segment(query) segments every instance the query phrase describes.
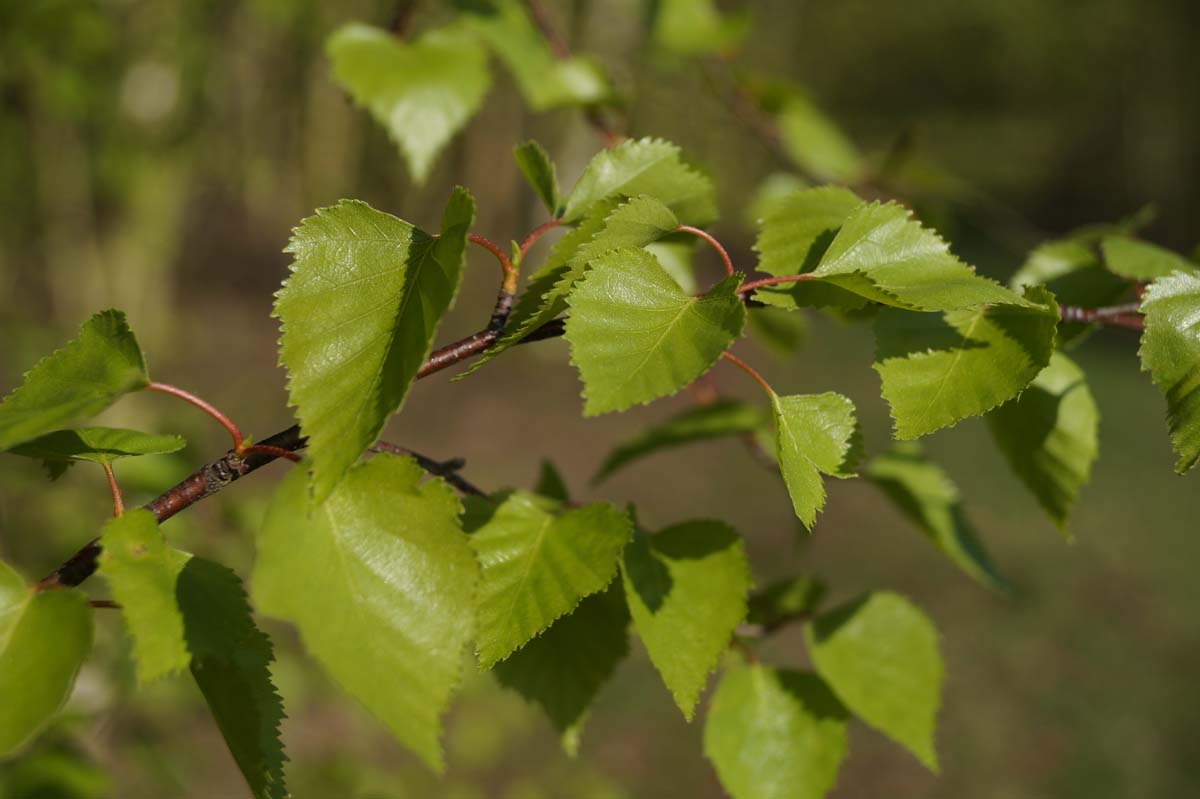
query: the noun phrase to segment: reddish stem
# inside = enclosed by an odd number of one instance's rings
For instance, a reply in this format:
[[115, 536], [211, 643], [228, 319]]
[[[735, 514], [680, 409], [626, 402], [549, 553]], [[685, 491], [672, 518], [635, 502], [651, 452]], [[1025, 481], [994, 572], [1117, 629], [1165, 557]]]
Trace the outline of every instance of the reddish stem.
[[120, 609], [122, 606], [118, 603], [112, 600], [92, 600], [88, 603], [92, 608], [103, 609]]
[[739, 294], [748, 294], [753, 291], [762, 287], [773, 285], [800, 282], [809, 280], [815, 277], [810, 273], [800, 274], [774, 277], [764, 278], [743, 284], [739, 290]]
[[238, 454], [242, 456], [254, 454], [259, 454], [268, 455], [277, 458], [284, 458], [294, 463], [298, 463], [302, 461], [302, 457], [295, 452], [274, 446], [258, 444], [245, 446]]
[[775, 393], [767, 381], [757, 371], [744, 361], [728, 352], [723, 352], [721, 357], [735, 365], [742, 370], [758, 383], [769, 396], [773, 398]]
[[1144, 319], [1139, 315], [1140, 303], [1127, 303], [1113, 306], [1094, 308], [1084, 308], [1073, 306], [1062, 306], [1059, 311], [1063, 322], [1095, 323], [1137, 330], [1144, 330]]
[[522, 242], [519, 247], [520, 253], [523, 259], [528, 250], [547, 232], [563, 224], [561, 220], [557, 219], [551, 219], [534, 229]]
[[221, 424], [230, 434], [234, 442], [234, 449], [241, 454], [245, 438], [235, 423], [224, 414], [208, 402], [182, 389], [171, 385], [155, 382], [151, 382], [146, 386], [147, 390], [162, 392], [183, 400], [199, 408]]
[[519, 272], [508, 257], [500, 247], [485, 237], [475, 234], [469, 234], [467, 238], [471, 242], [480, 246], [492, 253], [498, 260], [505, 275], [502, 287], [505, 292], [516, 293], [519, 276]]
[[695, 227], [682, 225], [677, 228], [677, 232], [685, 232], [697, 236], [706, 242], [717, 252], [721, 259], [727, 275], [734, 275], [734, 270], [730, 256], [724, 247], [717, 239], [707, 232]]
[[114, 472], [110, 463], [104, 462], [101, 465], [105, 474], [112, 497], [114, 513], [114, 517], [118, 517], [122, 515], [124, 511], [124, 506], [122, 493], [120, 488], [116, 481]]

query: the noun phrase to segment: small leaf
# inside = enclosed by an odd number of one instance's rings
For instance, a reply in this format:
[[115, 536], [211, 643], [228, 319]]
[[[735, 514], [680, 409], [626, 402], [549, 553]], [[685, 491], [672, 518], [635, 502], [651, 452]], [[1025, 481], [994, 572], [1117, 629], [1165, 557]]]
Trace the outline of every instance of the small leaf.
[[498, 681], [541, 707], [559, 733], [566, 751], [573, 756], [577, 753], [581, 730], [589, 709], [600, 689], [611, 677], [617, 666], [628, 655], [628, 629], [629, 614], [619, 587], [614, 582], [607, 590], [587, 597], [569, 614], [558, 619], [547, 629], [492, 669]]
[[714, 765], [723, 788], [735, 799], [821, 799], [834, 786], [841, 763], [847, 754], [846, 711], [822, 681], [811, 673], [770, 669], [761, 665], [733, 668], [724, 675], [712, 699], [704, 730], [704, 754]]
[[522, 174], [541, 200], [551, 215], [557, 215], [560, 199], [555, 165], [543, 147], [535, 141], [531, 140], [514, 148], [514, 157]]
[[78, 429], [54, 431], [12, 448], [11, 453], [45, 461], [53, 473], [60, 472], [73, 461], [90, 461], [108, 465], [121, 458], [145, 455], [166, 454], [178, 451], [186, 446], [186, 440], [176, 435], [154, 435], [131, 430], [108, 428], [82, 428]]
[[748, 605], [747, 623], [760, 625], [768, 630], [788, 621], [810, 615], [816, 611], [826, 593], [826, 586], [821, 580], [805, 576], [797, 576], [776, 581], [751, 596]]
[[443, 216], [441, 234], [435, 238], [398, 219], [357, 201], [344, 201], [301, 222], [286, 250], [294, 255], [292, 273], [277, 296], [274, 313], [282, 322], [280, 361], [287, 368], [290, 403], [296, 407], [312, 463], [314, 500], [319, 502], [328, 496], [357, 458], [374, 443], [390, 415], [399, 409], [431, 348], [439, 320], [454, 300], [462, 273], [466, 238], [474, 217], [474, 202], [462, 188], [454, 191]]
[[534, 489], [534, 493], [553, 500], [564, 503], [569, 502], [569, 493], [564, 479], [559, 471], [551, 461], [543, 460], [540, 468], [538, 481]]
[[601, 69], [589, 59], [580, 57], [557, 58], [519, 0], [455, 0], [455, 4], [467, 25], [484, 39], [512, 74], [526, 100], [536, 112], [558, 106], [594, 104], [605, 100], [610, 94], [608, 83]]
[[691, 721], [700, 692], [729, 645], [735, 627], [745, 619], [750, 576], [742, 541], [736, 531], [721, 522], [702, 520], [677, 524], [654, 535], [637, 534], [625, 549], [622, 571], [626, 599], [636, 629], [652, 661], [686, 719]]
[[0, 698], [0, 756], [11, 754], [32, 738], [69, 698], [79, 670], [92, 645], [92, 611], [84, 594], [74, 589], [35, 592], [6, 564], [0, 561]]
[[917, 445], [897, 445], [893, 451], [877, 457], [871, 461], [865, 472], [868, 479], [879, 487], [903, 515], [911, 521], [928, 539], [966, 574], [989, 588], [1000, 589], [1007, 587], [1005, 581], [998, 573], [962, 508], [957, 487], [943, 469], [926, 459]]
[[934, 728], [941, 697], [943, 670], [936, 628], [926, 616], [904, 598], [889, 592], [874, 592], [821, 615], [804, 627], [807, 645], [816, 670], [846, 707], [861, 719], [910, 750], [927, 768], [938, 771], [934, 740]]
[[915, 439], [971, 416], [980, 415], [1017, 396], [1051, 360], [1059, 312], [1052, 296], [1042, 288], [1031, 288], [1026, 291], [1028, 306], [994, 305], [936, 315], [886, 310], [878, 316], [875, 326], [877, 349], [874, 367], [882, 380], [882, 392], [890, 407], [897, 439]]
[[628, 517], [608, 504], [600, 503], [561, 512], [553, 501], [523, 492], [509, 494], [497, 507], [478, 497], [469, 503], [465, 526], [482, 568], [482, 577], [476, 599], [477, 634], [476, 641], [481, 668], [486, 669], [507, 657], [579, 604], [580, 600], [603, 589], [616, 573], [618, 560], [632, 529]]
[[109, 584], [114, 598], [121, 606], [121, 612], [132, 638], [138, 681], [143, 684], [187, 668], [191, 659], [184, 637], [184, 621], [176, 600], [176, 585], [178, 577], [191, 555], [167, 546], [159, 530], [156, 519], [149, 511], [138, 508], [108, 521], [102, 530], [99, 572]]
[[818, 395], [772, 396], [772, 403], [776, 428], [776, 445], [782, 474], [797, 515], [807, 528], [812, 529], [818, 512], [824, 507], [825, 493], [821, 474], [842, 478], [854, 476], [854, 467], [861, 454], [861, 436], [853, 403], [842, 395], [830, 392]]
[[190, 670], [206, 700], [231, 753], [256, 799], [282, 799], [288, 795], [283, 770], [285, 758], [278, 728], [284, 716], [282, 702], [271, 681], [270, 666], [274, 659], [270, 639], [255, 626], [242, 583], [232, 571], [217, 563], [196, 557], [189, 559], [177, 576], [176, 596], [183, 618], [188, 649], [192, 655]]
[[688, 233], [677, 233], [645, 245], [644, 249], [655, 257], [663, 268], [667, 271], [685, 293], [690, 295], [699, 292], [695, 271], [696, 238]]
[[1166, 276], [1176, 271], [1192, 274], [1196, 274], [1198, 269], [1197, 265], [1180, 255], [1152, 244], [1127, 237], [1114, 235], [1105, 237], [1101, 242], [1101, 248], [1107, 268], [1115, 274], [1134, 280], [1147, 281]]
[[428, 32], [413, 42], [403, 42], [388, 31], [353, 22], [337, 30], [329, 39], [326, 48], [332, 61], [335, 79], [350, 93], [356, 103], [367, 108], [379, 124], [383, 125], [404, 154], [409, 171], [415, 183], [424, 182], [437, 155], [478, 109], [490, 85], [486, 53], [482, 46], [465, 30], [445, 28]]
[[592, 482], [600, 482], [626, 466], [657, 451], [713, 438], [756, 432], [766, 426], [767, 418], [763, 411], [757, 407], [735, 401], [727, 400], [691, 408], [649, 428], [633, 438], [621, 444], [610, 453], [594, 477]]
[[650, 254], [643, 250], [625, 249], [611, 251], [593, 262], [592, 269], [569, 297], [571, 312], [564, 334], [571, 346], [572, 362], [578, 367], [584, 387], [586, 417], [623, 409], [673, 394], [707, 371], [742, 331], [746, 312], [736, 292], [742, 280], [738, 275], [727, 277], [702, 297], [688, 297]]
[[23, 383], [0, 402], [0, 452], [85, 418], [96, 415], [124, 394], [144, 388], [149, 382], [141, 350], [122, 313], [114, 309], [97, 313], [82, 325], [79, 336], [57, 351], [39, 361], [24, 377]]
[[1065, 531], [1068, 514], [1081, 486], [1087, 483], [1098, 452], [1099, 412], [1081, 369], [1061, 352], [1054, 352], [1049, 364], [1020, 395], [987, 415], [989, 430], [1017, 476], [1030, 490], [1060, 529]]
[[[1091, 308], [1111, 305], [1129, 292], [1129, 283], [1106, 269], [1094, 244], [1100, 234], [1085, 228], [1064, 238], [1043, 243], [1034, 249], [1009, 283], [1014, 289], [1020, 290], [1030, 286], [1043, 285], [1054, 294], [1060, 304]], [[1071, 322], [1060, 324], [1057, 337], [1059, 346], [1080, 341], [1096, 325]]]
[[614, 197], [647, 195], [662, 202], [685, 224], [700, 226], [712, 222], [717, 216], [714, 190], [710, 180], [682, 162], [678, 146], [659, 139], [644, 138], [639, 140], [627, 140], [596, 155], [588, 165], [565, 202], [563, 219], [569, 223], [583, 218], [595, 204]]
[[660, 0], [657, 5], [653, 26], [653, 34], [656, 42], [663, 47], [680, 55], [690, 56], [731, 53], [739, 44], [749, 29], [749, 17], [743, 14], [723, 17], [712, 0]]
[[297, 469], [284, 480], [270, 504], [258, 542], [258, 553], [251, 581], [255, 603], [263, 613], [295, 623], [307, 649], [346, 691], [388, 726], [397, 739], [435, 769], [441, 769], [440, 718], [459, 679], [463, 649], [472, 637], [473, 601], [479, 568], [458, 523], [459, 501], [441, 479], [420, 482], [426, 473], [411, 459], [382, 454], [354, 467], [330, 498], [309, 515], [305, 475]]
[[1149, 372], [1154, 383], [1167, 400], [1167, 418], [1171, 439], [1178, 457], [1175, 467], [1176, 473], [1185, 474], [1200, 460], [1200, 275], [1175, 273], [1151, 283], [1143, 298], [1141, 308], [1145, 316], [1145, 331], [1142, 336], [1139, 354], [1143, 370]]

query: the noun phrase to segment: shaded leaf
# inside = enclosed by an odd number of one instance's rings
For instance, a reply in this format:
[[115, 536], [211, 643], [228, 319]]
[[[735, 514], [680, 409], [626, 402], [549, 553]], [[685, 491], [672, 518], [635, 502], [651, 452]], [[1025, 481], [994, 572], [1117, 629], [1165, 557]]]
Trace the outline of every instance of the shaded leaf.
[[781, 308], [767, 307], [750, 307], [747, 316], [750, 329], [758, 340], [779, 356], [792, 356], [801, 349], [807, 333], [808, 325], [803, 315], [789, 312]]
[[812, 673], [776, 670], [760, 665], [733, 668], [724, 675], [712, 699], [704, 730], [704, 755], [713, 763], [723, 788], [735, 799], [820, 799], [833, 787], [841, 764], [847, 754], [846, 711], [822, 681]]
[[81, 428], [54, 431], [12, 448], [11, 453], [45, 461], [53, 477], [57, 477], [73, 461], [90, 461], [108, 465], [121, 458], [144, 455], [165, 454], [175, 452], [187, 446], [185, 439], [176, 435], [154, 435], [131, 430], [110, 428]]
[[584, 387], [586, 417], [624, 409], [675, 393], [708, 370], [742, 331], [746, 311], [736, 292], [742, 280], [738, 275], [727, 277], [702, 297], [688, 297], [650, 254], [643, 250], [623, 249], [610, 252], [592, 262], [592, 268], [568, 298], [571, 310], [564, 334], [571, 346], [572, 362], [578, 367]]
[[796, 514], [807, 528], [811, 529], [825, 501], [825, 491], [821, 474], [844, 478], [854, 476], [854, 468], [861, 454], [861, 435], [852, 401], [840, 394], [829, 392], [817, 395], [771, 396], [776, 430], [776, 447], [781, 471]]
[[[1033, 250], [1011, 281], [1012, 288], [1019, 290], [1036, 285], [1043, 285], [1052, 292], [1061, 304], [1083, 307], [1102, 307], [1113, 304], [1129, 292], [1129, 283], [1105, 268], [1095, 245], [1098, 235], [1084, 229], [1064, 238], [1043, 243]], [[1059, 325], [1058, 340], [1060, 346], [1080, 339], [1096, 325], [1070, 322]]]
[[440, 318], [452, 303], [461, 278], [466, 238], [474, 217], [474, 203], [467, 191], [456, 188], [444, 213], [440, 236], [433, 237], [394, 217], [356, 201], [343, 201], [303, 221], [293, 234], [287, 251], [293, 254], [292, 273], [277, 296], [274, 313], [282, 322], [280, 361], [288, 369], [288, 392], [308, 441], [308, 459], [312, 461], [314, 499], [324, 501], [357, 458], [375, 441], [390, 415], [399, 409], [430, 350]]
[[564, 479], [555, 465], [550, 460], [543, 460], [540, 467], [538, 481], [534, 489], [534, 493], [553, 500], [564, 503], [569, 502], [569, 493]]
[[1149, 372], [1154, 383], [1167, 399], [1167, 420], [1172, 442], [1178, 457], [1175, 467], [1177, 474], [1187, 473], [1200, 459], [1200, 275], [1175, 273], [1151, 283], [1144, 296], [1140, 307], [1145, 316], [1145, 327], [1139, 351], [1142, 369]]
[[1134, 280], [1147, 281], [1166, 276], [1176, 271], [1194, 274], [1200, 269], [1197, 265], [1184, 257], [1164, 248], [1145, 242], [1122, 236], [1108, 236], [1101, 240], [1101, 249], [1108, 269], [1118, 275]]
[[909, 519], [928, 540], [969, 576], [987, 587], [998, 589], [1006, 587], [1004, 579], [1000, 576], [964, 512], [957, 487], [941, 467], [925, 458], [918, 445], [897, 445], [893, 451], [874, 458], [864, 472], [869, 480], [879, 487], [905, 517]]
[[715, 53], [723, 54], [729, 53], [737, 47], [749, 29], [749, 17], [743, 14], [723, 16], [712, 0], [658, 0], [653, 25], [653, 34], [656, 42], [661, 46], [680, 55], [691, 56]]
[[258, 540], [258, 553], [251, 582], [255, 603], [263, 613], [295, 623], [307, 649], [346, 691], [388, 726], [397, 739], [435, 769], [441, 769], [440, 718], [459, 679], [463, 649], [472, 637], [473, 602], [479, 568], [458, 522], [459, 501], [442, 480], [423, 481], [424, 471], [411, 459], [382, 454], [354, 467], [326, 502], [308, 512], [306, 479], [299, 469], [288, 476], [274, 495]]
[[718, 521], [700, 520], [676, 524], [654, 535], [638, 533], [625, 549], [622, 567], [625, 595], [635, 627], [650, 658], [686, 719], [691, 720], [701, 691], [729, 644], [735, 627], [745, 619], [750, 573], [741, 538], [734, 529]]
[[763, 626], [769, 630], [787, 621], [808, 616], [816, 611], [826, 593], [826, 586], [820, 579], [804, 576], [779, 579], [751, 596], [748, 605], [747, 623]]
[[561, 512], [556, 502], [520, 491], [507, 496], [497, 506], [479, 497], [469, 501], [464, 525], [470, 534], [470, 542], [482, 567], [482, 579], [474, 601], [478, 627], [476, 642], [481, 668], [486, 669], [501, 661], [577, 606], [582, 598], [602, 590], [616, 573], [619, 556], [632, 530], [628, 516], [603, 502]]
[[1098, 456], [1099, 412], [1081, 369], [1061, 352], [1054, 352], [1048, 365], [1020, 395], [987, 415], [989, 430], [1017, 477], [1027, 486], [1060, 529], [1065, 529], [1070, 508], [1080, 489], [1089, 479], [1092, 465]]
[[557, 215], [560, 199], [555, 165], [543, 147], [535, 141], [530, 140], [514, 148], [514, 157], [523, 176], [541, 200], [551, 215]]
[[95, 315], [82, 325], [79, 336], [60, 349], [40, 361], [24, 375], [23, 383], [0, 401], [0, 451], [4, 451], [82, 419], [99, 413], [124, 394], [144, 388], [149, 382], [142, 353], [123, 312], [108, 309]]
[[910, 750], [926, 766], [936, 772], [938, 767], [934, 743], [935, 718], [941, 701], [943, 670], [936, 628], [924, 614], [904, 598], [889, 592], [874, 592], [829, 611], [805, 625], [806, 644], [816, 670], [846, 707], [861, 719]]

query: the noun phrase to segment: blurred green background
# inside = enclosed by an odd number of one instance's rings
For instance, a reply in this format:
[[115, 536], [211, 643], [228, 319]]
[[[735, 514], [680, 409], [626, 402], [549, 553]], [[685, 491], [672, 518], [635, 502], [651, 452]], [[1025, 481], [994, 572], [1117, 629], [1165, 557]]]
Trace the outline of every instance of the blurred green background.
[[[759, 581], [798, 571], [827, 577], [837, 597], [885, 586], [914, 597], [941, 627], [949, 678], [939, 737], [943, 774], [936, 778], [878, 735], [857, 724], [835, 797], [1111, 797], [1192, 795], [1200, 756], [1200, 599], [1197, 479], [1173, 476], [1161, 398], [1137, 368], [1135, 334], [1117, 329], [1096, 334], [1077, 351], [1102, 411], [1101, 460], [1075, 511], [1073, 543], [1065, 543], [1012, 476], [977, 419], [930, 437], [927, 450], [957, 476], [970, 515], [1017, 591], [1009, 598], [990, 595], [957, 573], [863, 481], [837, 482], [812, 538], [799, 532], [783, 488], [731, 441], [654, 457], [595, 490], [586, 481], [611, 445], [688, 403], [685, 397], [619, 416], [584, 421], [562, 342], [520, 348], [465, 382], [422, 381], [388, 436], [435, 457], [466, 456], [468, 478], [485, 487], [531, 484], [543, 457], [559, 463], [577, 496], [635, 501], [648, 528], [706, 515], [731, 521], [746, 537]], [[332, 85], [321, 42], [339, 23], [353, 19], [388, 25], [394, 3], [298, 1], [2, 0], [0, 19], [0, 385], [5, 392], [39, 356], [68, 338], [91, 312], [111, 305], [127, 309], [157, 377], [203, 393], [260, 437], [290, 424], [269, 311], [290, 228], [316, 207], [354, 196], [428, 227], [454, 182], [470, 186], [480, 205], [476, 231], [500, 241], [519, 237], [545, 218], [510, 160], [511, 146], [531, 136], [548, 146], [568, 186], [598, 145], [577, 111], [528, 114], [502, 70], [482, 111], [446, 151], [425, 188], [413, 187], [386, 135]], [[1158, 211], [1147, 238], [1189, 252], [1200, 239], [1200, 85], [1194, 63], [1200, 5], [1190, 0], [765, 0], [748, 3], [755, 27], [743, 62], [802, 81], [869, 153], [903, 150], [922, 178], [911, 200], [984, 270], [1004, 278], [1033, 244], [1083, 223], [1114, 220], [1152, 202]], [[565, 757], [540, 713], [481, 674], [470, 678], [447, 723], [448, 776], [435, 779], [304, 657], [290, 630], [269, 624], [277, 645], [292, 789], [297, 797], [717, 797], [722, 794], [700, 748], [700, 723], [686, 726], [640, 650], [603, 691], [575, 761]], [[118, 615], [101, 611], [97, 648], [62, 719], [20, 758], [0, 765], [0, 797], [239, 797], [245, 790], [195, 689], [180, 678], [136, 692]], [[715, 228], [742, 267], [754, 263], [745, 208], [762, 178], [787, 166], [734, 120], [701, 69], [653, 50], [641, 0], [561, 0], [546, 5], [576, 50], [598, 54], [625, 97], [629, 132], [671, 138], [716, 178], [724, 219]], [[110, 508], [100, 472], [79, 466], [51, 488], [34, 462], [0, 461], [0, 556], [36, 579], [94, 534]], [[873, 370], [870, 331], [814, 317], [801, 353], [784, 358], [741, 344], [782, 392], [841, 390], [858, 403], [871, 453], [887, 447], [889, 423]], [[163, 397], [134, 396], [108, 413], [108, 423], [187, 434], [192, 443], [180, 456], [117, 466], [130, 499], [144, 501], [227, 446], [219, 427]], [[171, 540], [247, 571], [261, 508], [284, 466], [276, 466], [165, 525]], [[476, 251], [445, 341], [480, 327], [495, 295], [495, 265]], [[765, 648], [767, 659], [803, 664], [799, 635], [787, 632]], [[757, 400], [743, 376], [719, 366], [713, 378], [722, 391]], [[431, 0], [420, 4], [418, 27], [445, 12]], [[701, 282], [720, 267], [703, 251]]]

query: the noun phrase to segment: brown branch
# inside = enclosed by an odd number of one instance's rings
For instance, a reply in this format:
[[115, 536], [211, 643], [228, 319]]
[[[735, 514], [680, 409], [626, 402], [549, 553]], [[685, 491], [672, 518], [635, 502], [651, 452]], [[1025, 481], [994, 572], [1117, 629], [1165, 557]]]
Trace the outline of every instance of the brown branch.
[[431, 474], [440, 477], [457, 490], [465, 495], [480, 496], [486, 496], [486, 493], [462, 477], [459, 472], [465, 465], [465, 460], [461, 458], [456, 458], [446, 461], [438, 461], [408, 448], [382, 441], [378, 441], [371, 449], [373, 451], [407, 456], [413, 458], [422, 469]]
[[1122, 327], [1139, 331], [1144, 330], [1144, 321], [1140, 314], [1140, 304], [1136, 302], [1097, 308], [1085, 308], [1074, 306], [1061, 306], [1060, 311], [1062, 322], [1094, 323], [1104, 325]]

